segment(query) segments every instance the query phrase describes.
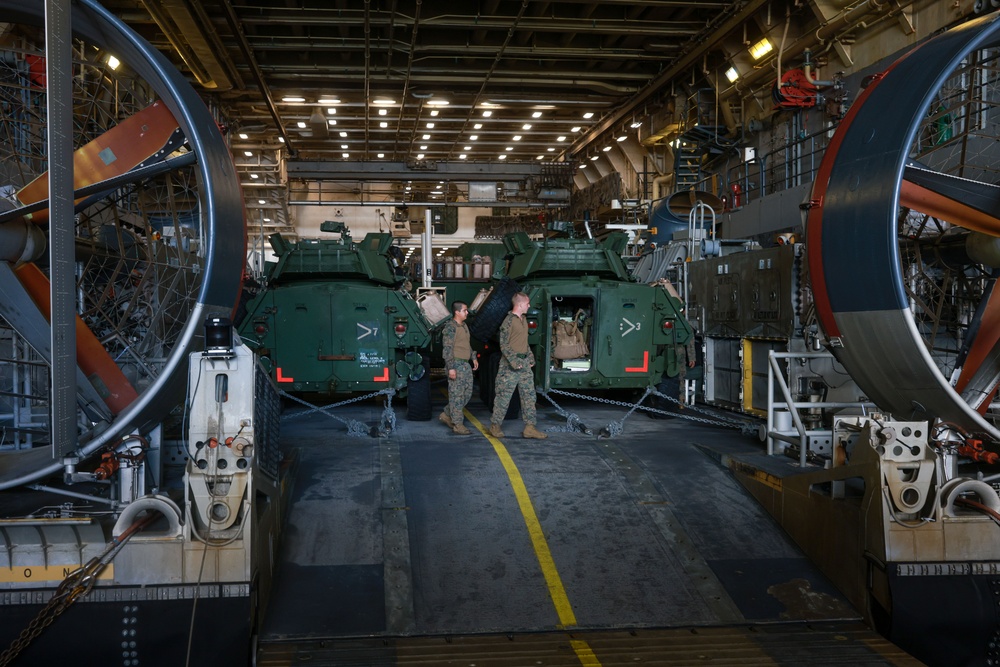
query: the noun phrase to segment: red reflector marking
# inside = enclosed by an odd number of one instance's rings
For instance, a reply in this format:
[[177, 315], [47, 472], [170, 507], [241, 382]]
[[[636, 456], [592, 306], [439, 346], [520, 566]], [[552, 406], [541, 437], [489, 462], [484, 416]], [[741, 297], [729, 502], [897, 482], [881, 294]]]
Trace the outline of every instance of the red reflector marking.
[[279, 366], [276, 370], [276, 381], [283, 383], [289, 383], [294, 382], [294, 379], [290, 377], [283, 377], [281, 368]]
[[373, 381], [378, 382], [389, 382], [389, 369], [390, 368], [386, 367], [382, 376], [377, 376], [373, 378]]
[[624, 372], [637, 373], [643, 373], [648, 372], [649, 364], [649, 352], [644, 350], [644, 356], [643, 365], [640, 367], [626, 367]]

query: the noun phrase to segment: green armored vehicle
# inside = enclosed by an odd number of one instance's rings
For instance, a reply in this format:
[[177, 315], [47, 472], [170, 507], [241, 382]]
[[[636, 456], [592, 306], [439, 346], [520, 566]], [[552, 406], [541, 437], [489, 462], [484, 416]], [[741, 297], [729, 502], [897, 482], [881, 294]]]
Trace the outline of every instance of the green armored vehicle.
[[290, 393], [326, 395], [376, 391], [384, 389], [407, 390], [408, 418], [420, 420], [430, 418], [430, 384], [423, 357], [431, 339], [431, 327], [416, 301], [401, 286], [404, 279], [394, 273], [392, 237], [389, 233], [370, 233], [356, 244], [342, 223], [323, 222], [321, 231], [340, 233], [339, 239], [287, 241], [279, 233], [268, 237], [278, 261], [268, 264], [262, 280], [263, 288], [248, 302], [246, 315], [240, 320], [239, 333], [245, 343], [267, 362], [278, 387]]
[[[616, 231], [602, 241], [578, 238], [559, 238], [533, 242], [524, 232], [518, 232], [504, 237], [509, 259], [505, 277], [499, 282], [470, 325], [471, 334], [483, 341], [491, 340], [511, 306], [510, 297], [520, 289], [531, 297], [528, 313], [529, 341], [536, 359], [535, 384], [546, 391], [551, 389], [576, 390], [639, 389], [657, 385], [664, 377], [678, 375], [677, 346], [684, 346], [694, 333], [682, 313], [682, 302], [664, 286], [637, 283], [629, 274], [621, 255], [627, 241], [625, 235]], [[500, 356], [496, 350], [482, 367], [487, 371], [480, 377], [483, 401], [491, 406], [493, 383]]]

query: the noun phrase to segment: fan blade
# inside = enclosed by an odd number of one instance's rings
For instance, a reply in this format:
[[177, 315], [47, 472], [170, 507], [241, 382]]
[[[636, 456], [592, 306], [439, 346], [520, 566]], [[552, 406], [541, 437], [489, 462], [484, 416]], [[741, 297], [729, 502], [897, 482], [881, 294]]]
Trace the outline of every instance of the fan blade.
[[909, 163], [905, 168], [900, 191], [900, 205], [968, 229], [994, 236], [1000, 236], [1000, 219], [996, 214], [1000, 209], [1000, 187], [928, 170]]
[[[161, 102], [157, 102], [121, 122], [74, 152], [74, 191], [127, 173], [138, 166], [143, 166], [152, 159], [160, 162], [183, 143], [184, 137], [169, 109]], [[40, 175], [18, 192], [15, 196], [22, 205], [30, 205], [48, 198], [48, 172]], [[30, 220], [40, 225], [49, 219], [47, 209], [30, 214]]]
[[[101, 343], [78, 315], [76, 321], [77, 353], [77, 362], [89, 381], [96, 387], [104, 402], [113, 414], [117, 415], [136, 399], [138, 394], [129, 381]], [[47, 319], [51, 309], [49, 280], [36, 265], [29, 263], [18, 267], [15, 272], [24, 289]]]
[[[0, 314], [28, 343], [47, 363], [51, 363], [50, 330], [47, 320], [35, 304], [7, 262], [0, 262]], [[78, 366], [77, 371], [78, 403], [92, 421], [110, 421], [112, 415], [95, 387], [87, 378], [83, 370]]]

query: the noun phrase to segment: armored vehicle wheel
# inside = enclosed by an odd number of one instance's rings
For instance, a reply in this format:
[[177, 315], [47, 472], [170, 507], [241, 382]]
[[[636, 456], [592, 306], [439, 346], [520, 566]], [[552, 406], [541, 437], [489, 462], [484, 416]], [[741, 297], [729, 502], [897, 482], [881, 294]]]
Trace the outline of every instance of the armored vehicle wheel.
[[470, 335], [483, 342], [489, 341], [496, 333], [511, 308], [511, 299], [521, 288], [515, 281], [504, 276], [497, 284], [475, 317], [470, 323]]
[[432, 415], [430, 375], [425, 366], [424, 371], [417, 380], [411, 378], [407, 380], [407, 419], [411, 421], [429, 421]]

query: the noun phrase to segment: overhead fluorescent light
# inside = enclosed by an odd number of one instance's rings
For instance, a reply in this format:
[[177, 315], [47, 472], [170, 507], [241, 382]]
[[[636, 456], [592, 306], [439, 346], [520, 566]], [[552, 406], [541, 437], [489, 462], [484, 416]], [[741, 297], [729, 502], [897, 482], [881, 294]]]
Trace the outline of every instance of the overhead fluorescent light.
[[378, 115], [383, 116], [387, 115], [387, 109], [386, 109], [383, 108], [378, 110]]
[[467, 155], [463, 153], [464, 154], [460, 154], [459, 159], [463, 159], [461, 160], [467, 159]]
[[329, 115], [335, 115], [336, 113], [336, 109], [332, 107], [331, 107], [327, 109], [328, 116]]
[[571, 128], [571, 132], [576, 133], [581, 131], [581, 126], [575, 126]]
[[338, 135], [342, 138], [346, 138], [348, 135], [349, 134], [345, 131], [341, 131]]
[[533, 118], [539, 118], [542, 116], [542, 112], [540, 111], [534, 111], [532, 115]]
[[378, 153], [377, 156], [377, 158], [384, 158], [385, 154], [383, 153]]
[[380, 97], [373, 100], [372, 104], [376, 106], [386, 106], [393, 105], [396, 103], [394, 99], [384, 97]]
[[530, 130], [532, 126], [530, 123], [527, 123], [522, 125], [522, 129], [525, 130]]
[[349, 157], [349, 153], [345, 153], [347, 152], [341, 154], [343, 158], [347, 158]]
[[616, 141], [618, 142], [622, 142], [626, 140], [627, 137], [624, 135], [620, 135], [622, 136], [617, 137]]
[[482, 123], [478, 123], [474, 124], [474, 129], [480, 129], [483, 127]]
[[429, 145], [421, 145], [420, 148], [420, 150], [427, 150], [428, 146]]
[[492, 115], [492, 111], [488, 110], [484, 110], [482, 113], [482, 116], [485, 117], [489, 117]]
[[520, 141], [522, 137], [522, 135], [514, 135], [513, 137], [513, 141]]
[[537, 157], [536, 155], [536, 160], [540, 160], [544, 159], [544, 155], [538, 155]]
[[380, 128], [387, 128], [388, 124], [386, 121], [383, 121], [379, 123]]
[[513, 149], [512, 145], [504, 148], [506, 149], [504, 150], [508, 151], [512, 151]]
[[603, 152], [607, 152], [611, 150], [611, 146], [609, 145], [602, 148], [602, 150]]
[[299, 121], [297, 124], [298, 128], [302, 129], [306, 128], [307, 124], [303, 121]]
[[498, 159], [503, 160], [507, 158], [506, 154], [502, 154], [498, 156]]
[[245, 140], [249, 138], [247, 133], [239, 133], [239, 138]]
[[470, 146], [464, 146], [462, 150], [469, 151], [473, 148]]
[[417, 155], [417, 159], [420, 160], [424, 159], [425, 155], [426, 154], [421, 153]]
[[[341, 99], [334, 97], [327, 98], [322, 98], [317, 102], [321, 105], [330, 105], [341, 104]], [[333, 111], [330, 112], [333, 113]]]
[[599, 159], [599, 155], [595, 155], [591, 157], [590, 158], [591, 161], [597, 161], [595, 160]]
[[630, 127], [633, 129], [636, 129], [640, 127], [641, 127], [642, 123], [641, 121], [635, 120], [631, 123]]
[[758, 60], [773, 50], [773, 46], [769, 40], [765, 37], [750, 47], [749, 52], [751, 56], [754, 60]]
[[432, 129], [435, 127], [435, 123], [431, 122], [427, 122], [426, 125], [427, 129]]
[[731, 66], [725, 72], [725, 76], [727, 80], [731, 83], [735, 82], [739, 78], [739, 74], [735, 67]]
[[282, 101], [288, 103], [300, 103], [305, 101], [305, 98], [301, 97], [288, 96], [282, 98]]
[[428, 140], [432, 137], [431, 136], [430, 134], [425, 134], [423, 135], [422, 136], [422, 140]]
[[437, 109], [433, 109], [435, 110], [431, 110], [430, 114], [433, 118], [434, 117], [438, 116], [439, 112]]
[[114, 55], [109, 55], [106, 61], [109, 68], [114, 71], [121, 65], [120, 61]]
[[471, 140], [469, 141], [477, 141], [478, 139], [478, 135], [470, 135], [469, 139]]
[[448, 100], [440, 98], [430, 98], [426, 103], [427, 105], [434, 106], [446, 106], [450, 103]]
[[585, 119], [589, 119], [593, 117], [595, 113], [591, 112], [587, 112], [583, 114], [583, 118]]
[[563, 142], [565, 141], [567, 137], [563, 135], [561, 135], [557, 137], [557, 142]]
[[244, 155], [247, 157], [252, 157], [253, 155], [252, 151], [244, 151]]

